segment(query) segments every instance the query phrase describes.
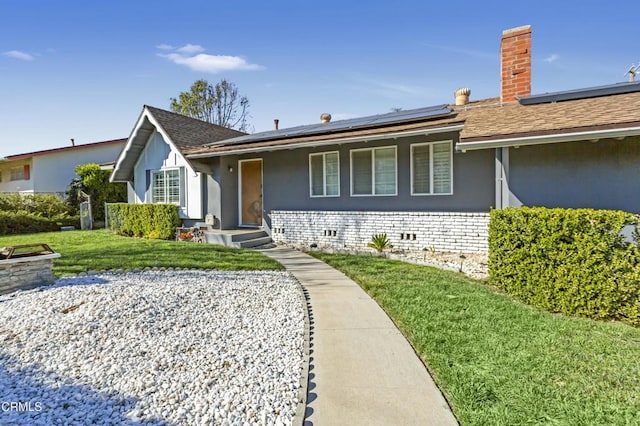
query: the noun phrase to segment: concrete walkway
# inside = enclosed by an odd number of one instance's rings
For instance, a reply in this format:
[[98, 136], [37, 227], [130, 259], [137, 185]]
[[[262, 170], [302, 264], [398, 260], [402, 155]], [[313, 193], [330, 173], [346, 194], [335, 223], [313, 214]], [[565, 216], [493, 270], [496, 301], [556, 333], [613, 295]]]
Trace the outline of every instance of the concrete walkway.
[[428, 372], [409, 344], [385, 313], [357, 284], [335, 269], [308, 255], [288, 248], [275, 248], [261, 251], [279, 262], [296, 277], [308, 293], [310, 307], [310, 367], [306, 425], [458, 425], [456, 420]]

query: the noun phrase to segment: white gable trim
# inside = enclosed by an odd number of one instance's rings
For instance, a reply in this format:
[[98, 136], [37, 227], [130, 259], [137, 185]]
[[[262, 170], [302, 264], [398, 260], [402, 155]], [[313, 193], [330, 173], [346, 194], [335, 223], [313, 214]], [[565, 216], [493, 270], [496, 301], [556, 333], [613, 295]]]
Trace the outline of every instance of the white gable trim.
[[[119, 174], [123, 173], [123, 163], [127, 155], [133, 155], [131, 150], [135, 137], [143, 124], [146, 117], [155, 128], [155, 131], [161, 134], [166, 143], [174, 150], [187, 165], [190, 172], [195, 174], [196, 173], [190, 161], [187, 159], [173, 142], [169, 136], [145, 105], [129, 137], [125, 146], [121, 152], [115, 164], [110, 177], [110, 182], [116, 182], [129, 181], [130, 179], [124, 180], [121, 178], [115, 178]], [[139, 160], [140, 154], [138, 154], [138, 158], [133, 163], [130, 171], [126, 176], [132, 176], [135, 165]], [[147, 144], [149, 141], [149, 137], [144, 139], [144, 145], [142, 148], [141, 153], [145, 149]]]

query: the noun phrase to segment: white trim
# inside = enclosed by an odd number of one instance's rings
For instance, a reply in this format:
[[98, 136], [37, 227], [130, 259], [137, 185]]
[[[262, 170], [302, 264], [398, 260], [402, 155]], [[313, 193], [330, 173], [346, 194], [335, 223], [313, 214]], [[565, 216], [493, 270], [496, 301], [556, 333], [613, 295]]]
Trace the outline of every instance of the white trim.
[[534, 145], [566, 142], [599, 139], [622, 137], [635, 136], [640, 135], [640, 127], [633, 127], [633, 128], [578, 132], [537, 136], [510, 138], [471, 142], [459, 142], [455, 148], [459, 151], [486, 149], [513, 146]]
[[[179, 191], [178, 195], [179, 201], [182, 194], [180, 194], [182, 175], [180, 172], [180, 167], [170, 167], [164, 168], [150, 170], [150, 189], [151, 190], [149, 204], [172, 204], [181, 207], [180, 201], [176, 202], [167, 202], [167, 188], [166, 171], [178, 171], [178, 187]], [[158, 203], [154, 202], [154, 174], [160, 173], [158, 172], [163, 172], [165, 175], [164, 202]], [[187, 181], [184, 182], [185, 191], [187, 191]], [[186, 193], [185, 196], [186, 201]]]
[[[397, 145], [384, 145], [386, 146], [352, 149], [350, 151], [350, 197], [365, 197], [398, 196], [398, 166]], [[395, 159], [394, 163], [395, 169], [395, 192], [392, 194], [375, 194], [375, 156], [374, 151], [380, 149], [388, 149], [393, 147]], [[371, 166], [372, 174], [371, 178], [372, 190], [372, 194], [353, 194], [353, 152], [357, 152], [359, 151], [371, 151]]]
[[[340, 197], [340, 155], [339, 151], [335, 150], [335, 151], [318, 152], [314, 153], [309, 153], [309, 192], [310, 198], [335, 198]], [[338, 184], [338, 193], [335, 195], [326, 195], [326, 154], [336, 154], [337, 158]], [[313, 156], [321, 156], [323, 163], [323, 195], [313, 195], [312, 186], [312, 172], [311, 157]]]
[[189, 161], [177, 147], [156, 120], [146, 106], [145, 106], [132, 131], [114, 166], [109, 179], [110, 182], [117, 182], [113, 180], [116, 173], [120, 169], [121, 161], [123, 161], [130, 149], [133, 142], [134, 137], [144, 122], [145, 116], [154, 127], [155, 131], [150, 134], [149, 138], [145, 141], [144, 146], [141, 152], [144, 152], [149, 141], [156, 132], [160, 133], [166, 143], [169, 144], [173, 151], [178, 154], [180, 158], [184, 160], [186, 169], [195, 176], [197, 173]]
[[260, 183], [261, 187], [261, 207], [264, 212], [263, 182], [263, 158], [252, 158], [250, 159], [246, 159], [238, 160], [238, 227], [257, 227], [262, 228], [264, 225], [264, 217], [265, 216], [261, 215], [261, 225], [250, 224], [246, 224], [242, 223], [242, 163], [256, 161], [260, 161], [260, 165], [261, 179]]
[[[443, 196], [453, 195], [454, 182], [453, 169], [453, 140], [443, 140], [441, 141], [426, 142], [410, 144], [410, 192], [411, 196], [436, 196], [445, 195]], [[450, 191], [445, 193], [434, 193], [433, 162], [433, 145], [438, 144], [442, 144], [447, 142], [449, 145], [450, 171]], [[416, 146], [424, 146], [426, 145], [430, 145], [429, 156], [429, 171], [430, 175], [429, 179], [430, 187], [430, 193], [414, 193], [414, 165], [413, 158], [414, 152], [413, 148]]]
[[448, 132], [459, 131], [463, 129], [463, 125], [452, 125], [438, 128], [413, 130], [389, 133], [354, 137], [341, 138], [319, 141], [314, 141], [295, 143], [266, 147], [238, 149], [221, 152], [203, 153], [189, 155], [186, 157], [192, 159], [214, 157], [247, 153], [263, 152], [294, 149], [308, 147], [318, 147], [322, 146], [380, 140], [414, 136], [427, 135]]

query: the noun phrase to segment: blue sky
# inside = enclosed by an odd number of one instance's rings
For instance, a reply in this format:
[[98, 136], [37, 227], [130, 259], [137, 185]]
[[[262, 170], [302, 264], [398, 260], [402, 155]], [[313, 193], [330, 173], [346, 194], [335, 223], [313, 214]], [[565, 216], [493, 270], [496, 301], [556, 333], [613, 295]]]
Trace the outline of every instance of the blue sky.
[[413, 108], [451, 102], [456, 87], [471, 87], [473, 100], [499, 95], [499, 44], [502, 30], [531, 23], [533, 30], [533, 94], [626, 81], [625, 71], [640, 60], [638, 14], [640, 7], [636, 2], [570, 1], [508, 1], [476, 2], [380, 1], [356, 2], [327, 0], [320, 2], [282, 1], [110, 1], [106, 2], [7, 0], [0, 2], [0, 156], [69, 145], [70, 137], [83, 144], [128, 136], [144, 104], [169, 109], [169, 99], [188, 89], [192, 82], [202, 77], [214, 83], [225, 77], [250, 99], [250, 122], [256, 131], [271, 130], [274, 118], [280, 119], [280, 128], [318, 122], [321, 112], [329, 112], [337, 119], [389, 112], [391, 108]]

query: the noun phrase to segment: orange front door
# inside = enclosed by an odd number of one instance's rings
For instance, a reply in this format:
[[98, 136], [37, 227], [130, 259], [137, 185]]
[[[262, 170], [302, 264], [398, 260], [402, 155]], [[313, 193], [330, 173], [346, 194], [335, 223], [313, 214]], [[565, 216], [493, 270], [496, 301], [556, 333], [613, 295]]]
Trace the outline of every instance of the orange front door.
[[240, 161], [240, 225], [257, 226], [262, 226], [262, 160], [256, 160]]

